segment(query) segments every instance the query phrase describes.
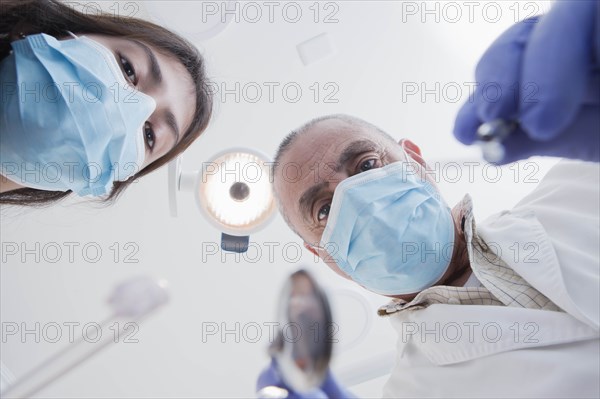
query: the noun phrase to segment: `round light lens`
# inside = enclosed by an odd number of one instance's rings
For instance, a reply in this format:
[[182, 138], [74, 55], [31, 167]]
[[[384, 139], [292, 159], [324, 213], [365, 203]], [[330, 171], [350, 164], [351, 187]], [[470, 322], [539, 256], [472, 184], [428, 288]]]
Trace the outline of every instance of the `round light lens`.
[[213, 161], [205, 163], [198, 184], [198, 197], [201, 209], [225, 232], [231, 234], [248, 234], [259, 229], [262, 225], [270, 220], [275, 210], [275, 203], [270, 180], [270, 168], [265, 157], [258, 153], [254, 153], [249, 150], [235, 150], [218, 155]]

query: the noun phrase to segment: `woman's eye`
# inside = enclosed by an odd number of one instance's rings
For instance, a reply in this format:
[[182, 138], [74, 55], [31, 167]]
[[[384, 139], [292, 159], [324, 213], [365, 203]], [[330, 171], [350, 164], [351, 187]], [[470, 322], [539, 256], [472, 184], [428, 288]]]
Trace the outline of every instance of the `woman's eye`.
[[125, 58], [121, 56], [119, 56], [123, 71], [126, 77], [133, 85], [137, 85], [137, 78], [135, 72], [135, 70], [129, 61]]
[[155, 143], [155, 135], [151, 125], [148, 121], [144, 125], [144, 139], [147, 146], [151, 151], [154, 147]]
[[365, 161], [364, 161], [359, 164], [359, 168], [358, 173], [364, 172], [375, 168], [377, 164], [377, 160], [375, 159], [369, 159]]
[[317, 218], [319, 222], [322, 221], [328, 217], [330, 210], [330, 204], [326, 204], [319, 209], [317, 216]]

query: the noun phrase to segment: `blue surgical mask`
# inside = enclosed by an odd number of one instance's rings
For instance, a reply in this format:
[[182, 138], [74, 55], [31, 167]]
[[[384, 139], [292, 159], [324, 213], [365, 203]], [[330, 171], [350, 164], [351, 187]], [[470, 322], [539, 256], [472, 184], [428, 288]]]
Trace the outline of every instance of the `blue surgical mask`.
[[156, 101], [129, 85], [111, 51], [97, 42], [84, 36], [69, 40], [59, 40], [44, 34], [36, 34], [12, 43], [13, 52], [0, 63], [1, 94], [0, 113], [0, 173], [10, 180], [27, 187], [53, 191], [71, 190], [80, 196], [101, 196], [110, 192], [114, 181], [125, 181], [141, 169], [145, 156], [143, 128], [146, 121], [156, 107]]
[[343, 272], [356, 282], [371, 291], [384, 295], [397, 295], [417, 293], [433, 285], [441, 278], [448, 268], [453, 250], [454, 226], [450, 210], [434, 187], [419, 175], [414, 163], [396, 162], [378, 169], [370, 170], [343, 180], [336, 188], [330, 209], [327, 224], [321, 239], [320, 247], [329, 253]]

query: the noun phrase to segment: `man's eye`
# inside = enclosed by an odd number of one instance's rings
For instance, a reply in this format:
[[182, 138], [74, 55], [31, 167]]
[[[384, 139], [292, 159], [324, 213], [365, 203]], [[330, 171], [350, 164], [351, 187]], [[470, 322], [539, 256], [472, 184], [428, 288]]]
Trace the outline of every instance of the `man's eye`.
[[376, 168], [377, 164], [377, 160], [375, 159], [369, 159], [364, 161], [359, 164], [359, 168], [358, 173], [364, 172], [372, 169]]
[[317, 218], [319, 222], [324, 220], [328, 217], [330, 210], [331, 205], [330, 204], [326, 204], [319, 209], [317, 216]]
[[122, 56], [119, 56], [121, 64], [124, 74], [126, 77], [133, 85], [137, 85], [137, 77], [135, 73], [135, 70], [131, 64], [127, 59]]
[[147, 146], [151, 151], [154, 148], [155, 142], [155, 134], [150, 123], [146, 122], [144, 125], [144, 139]]

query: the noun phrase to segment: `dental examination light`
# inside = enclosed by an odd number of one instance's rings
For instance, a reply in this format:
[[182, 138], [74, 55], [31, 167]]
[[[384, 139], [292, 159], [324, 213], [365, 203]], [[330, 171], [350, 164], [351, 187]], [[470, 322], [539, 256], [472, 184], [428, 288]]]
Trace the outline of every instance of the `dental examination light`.
[[188, 191], [194, 195], [197, 206], [202, 214], [211, 224], [222, 232], [221, 241], [221, 248], [226, 251], [241, 253], [247, 251], [249, 243], [249, 235], [265, 227], [275, 216], [275, 201], [271, 187], [270, 159], [256, 150], [245, 148], [232, 148], [216, 154], [209, 162], [204, 162], [200, 171], [182, 171], [180, 157], [169, 163], [168, 179], [170, 212], [173, 217], [178, 216], [177, 193], [181, 191]]
[[[67, 346], [16, 381], [1, 392], [1, 397], [22, 398], [30, 398], [48, 385], [57, 380], [111, 344], [115, 342], [117, 332], [113, 326], [118, 325], [118, 337], [123, 337], [135, 330], [136, 324], [157, 309], [168, 302], [169, 298], [166, 281], [156, 279], [146, 276], [140, 276], [126, 281], [116, 286], [108, 300], [108, 302], [112, 309], [112, 315], [103, 322], [99, 324], [97, 341], [91, 342], [85, 342], [83, 336]], [[114, 334], [101, 334], [107, 327], [111, 330]]]

